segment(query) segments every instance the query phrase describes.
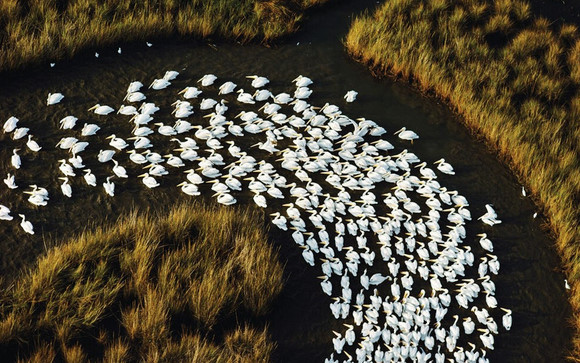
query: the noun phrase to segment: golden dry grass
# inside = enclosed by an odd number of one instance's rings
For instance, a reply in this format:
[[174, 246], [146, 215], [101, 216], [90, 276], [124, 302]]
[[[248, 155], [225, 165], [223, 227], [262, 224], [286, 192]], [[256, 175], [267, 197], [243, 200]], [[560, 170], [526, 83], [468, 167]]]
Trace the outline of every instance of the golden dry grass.
[[532, 18], [529, 4], [525, 1], [447, 0], [393, 0], [385, 2], [374, 14], [367, 14], [355, 19], [344, 43], [353, 57], [367, 64], [378, 74], [391, 74], [413, 80], [417, 86], [448, 101], [452, 108], [462, 115], [467, 126], [487, 139], [517, 174], [547, 216], [573, 289], [570, 300], [574, 310], [577, 330], [574, 357], [580, 361], [580, 169], [580, 40], [577, 27], [569, 24], [556, 26], [541, 18]]
[[296, 31], [305, 10], [329, 0], [193, 0], [189, 1], [167, 0], [150, 0], [140, 1], [130, 0], [108, 1], [74, 0], [1, 0], [0, 5], [0, 72], [31, 64], [71, 57], [85, 49], [106, 47], [117, 43], [178, 35], [183, 37], [206, 38], [212, 36], [247, 42], [253, 40], [268, 42]]
[[45, 363], [60, 360], [72, 362], [92, 361], [115, 362], [138, 361], [215, 361], [258, 362], [268, 361], [274, 347], [263, 324], [256, 323], [256, 318], [264, 315], [282, 288], [282, 267], [268, 242], [261, 215], [250, 209], [239, 210], [195, 204], [176, 207], [162, 217], [137, 212], [119, 219], [115, 225], [83, 234], [47, 252], [33, 268], [2, 294], [0, 301], [0, 351], [4, 360], [14, 361], [19, 360]]

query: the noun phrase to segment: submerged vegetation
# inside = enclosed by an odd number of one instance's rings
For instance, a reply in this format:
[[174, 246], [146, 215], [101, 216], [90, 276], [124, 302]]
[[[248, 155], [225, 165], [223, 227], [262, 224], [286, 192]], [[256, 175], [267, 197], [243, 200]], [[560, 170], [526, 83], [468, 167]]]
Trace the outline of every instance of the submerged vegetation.
[[304, 10], [328, 0], [206, 0], [176, 1], [172, 0], [146, 1], [125, 0], [117, 1], [61, 0], [2, 0], [0, 4], [0, 71], [14, 69], [25, 65], [71, 57], [85, 49], [106, 47], [120, 42], [143, 41], [175, 34], [185, 37], [206, 38], [212, 36], [234, 39], [243, 42], [254, 40], [269, 41], [296, 31]]
[[283, 269], [267, 240], [260, 214], [250, 209], [239, 211], [229, 208], [195, 204], [175, 207], [167, 215], [160, 217], [137, 213], [121, 218], [115, 226], [85, 233], [50, 251], [38, 261], [37, 266], [2, 294], [0, 309], [0, 350], [4, 360], [24, 359], [35, 362], [100, 360], [109, 362], [146, 361], [236, 361], [259, 362], [268, 361], [274, 348], [265, 326], [256, 322], [256, 318], [266, 313], [271, 303], [281, 290]]
[[386, 2], [373, 14], [365, 14], [354, 21], [345, 41], [346, 46], [353, 57], [367, 64], [378, 74], [393, 74], [409, 80], [422, 89], [445, 99], [464, 118], [466, 125], [483, 136], [496, 148], [517, 173], [547, 215], [572, 286], [571, 300], [576, 316], [575, 358], [580, 360], [580, 211], [580, 56], [580, 40], [576, 26], [568, 24], [555, 25], [542, 18], [534, 18], [526, 1], [501, 0], [497, 1], [471, 0], [452, 1], [444, 0], [392, 0]]

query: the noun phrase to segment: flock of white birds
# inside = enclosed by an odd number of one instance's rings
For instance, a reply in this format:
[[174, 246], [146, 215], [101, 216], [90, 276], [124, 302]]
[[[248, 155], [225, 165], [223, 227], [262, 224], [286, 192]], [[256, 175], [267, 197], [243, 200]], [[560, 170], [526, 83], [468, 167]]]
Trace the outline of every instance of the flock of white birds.
[[[129, 183], [137, 174], [145, 188], [155, 188], [165, 182], [164, 176], [172, 172], [185, 177], [177, 186], [190, 197], [208, 193], [223, 205], [235, 204], [249, 189], [257, 206], [265, 208], [276, 199], [287, 204], [271, 215], [273, 224], [284, 231], [289, 230], [306, 263], [321, 270], [321, 290], [331, 297], [330, 309], [335, 318], [344, 322], [344, 330], [335, 333], [332, 342], [334, 351], [326, 362], [347, 361], [363, 362], [428, 361], [487, 362], [486, 352], [494, 348], [494, 337], [501, 329], [510, 330], [512, 322], [510, 309], [498, 308], [493, 279], [499, 272], [500, 264], [493, 252], [493, 243], [485, 233], [478, 233], [473, 246], [466, 243], [466, 223], [472, 219], [467, 198], [437, 182], [439, 173], [454, 175], [453, 167], [442, 158], [431, 167], [407, 149], [397, 151], [387, 137], [400, 138], [394, 144], [411, 146], [418, 134], [404, 128], [391, 134], [372, 120], [348, 117], [335, 105], [312, 106], [309, 102], [312, 80], [302, 75], [294, 79], [291, 93], [273, 93], [265, 87], [270, 81], [262, 76], [247, 76], [247, 91], [230, 81], [222, 83], [212, 74], [205, 75], [193, 85], [175, 93], [172, 116], [156, 114], [161, 108], [145, 99], [170, 85], [179, 72], [169, 71], [162, 77], [153, 81], [147, 90], [139, 80], [129, 84], [123, 104], [115, 108], [99, 104], [92, 107], [94, 121], [77, 125], [78, 117], [64, 114], [59, 126], [71, 134], [58, 141], [57, 147], [68, 152], [68, 157], [59, 160], [60, 192], [33, 184], [26, 192], [29, 203], [46, 207], [53, 192], [74, 198], [73, 188], [93, 188], [97, 192], [115, 196], [115, 183]], [[3, 124], [3, 131], [23, 144], [14, 150], [10, 161], [13, 168], [4, 179], [5, 186], [17, 192], [19, 168], [26, 167], [27, 159], [19, 154], [25, 147], [34, 153], [54, 149], [35, 139], [13, 115]], [[103, 135], [99, 127], [115, 112], [134, 125], [131, 134]], [[86, 160], [110, 165], [110, 175], [96, 175], [84, 165]], [[491, 205], [486, 205], [487, 212], [479, 218], [486, 226], [501, 223]], [[155, 152], [154, 140], [164, 138], [174, 148], [172, 153]], [[47, 107], [67, 100], [63, 94], [48, 94]], [[34, 225], [19, 213], [23, 232], [34, 234]], [[0, 219], [13, 220], [10, 209], [0, 204]], [[355, 102], [358, 93], [350, 90], [345, 96], [345, 102]], [[92, 152], [88, 144], [94, 141], [101, 150]], [[234, 116], [229, 107], [239, 109]]]

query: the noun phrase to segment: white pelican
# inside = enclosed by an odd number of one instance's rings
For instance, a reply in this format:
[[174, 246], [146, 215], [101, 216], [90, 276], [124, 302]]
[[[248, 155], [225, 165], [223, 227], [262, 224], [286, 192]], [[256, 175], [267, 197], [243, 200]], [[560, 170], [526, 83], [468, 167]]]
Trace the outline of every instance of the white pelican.
[[20, 214], [19, 215], [22, 219], [20, 225], [25, 232], [29, 234], [34, 234], [33, 226], [31, 222], [30, 221], [26, 221], [25, 216], [26, 215]]
[[160, 185], [155, 178], [149, 175], [149, 173], [145, 173], [141, 175], [138, 176], [143, 178], [142, 180], [143, 184], [149, 188], [154, 188]]
[[119, 165], [119, 163], [114, 159], [112, 159], [114, 166], [112, 169], [115, 175], [120, 178], [128, 178], [126, 170], [123, 166]]
[[117, 112], [118, 114], [127, 115], [137, 115], [138, 113], [136, 107], [129, 105], [130, 106], [121, 105]]
[[36, 141], [32, 140], [33, 135], [28, 135], [28, 140], [26, 144], [29, 149], [34, 152], [38, 152], [41, 148]]
[[207, 74], [198, 80], [198, 82], [201, 82], [201, 85], [205, 87], [213, 84], [217, 78], [215, 75], [211, 74]]
[[13, 116], [12, 116], [6, 120], [3, 126], [3, 132], [5, 133], [9, 133], [15, 130], [19, 121], [19, 119]]
[[115, 185], [113, 181], [112, 183], [110, 180], [111, 177], [110, 176], [106, 178], [106, 182], [103, 183], [103, 188], [104, 188], [106, 193], [112, 197], [114, 196], [115, 189]]
[[20, 127], [15, 129], [13, 134], [12, 136], [13, 140], [17, 140], [22, 138], [26, 136], [28, 134], [29, 128], [25, 127]]
[[143, 86], [143, 84], [139, 81], [134, 81], [130, 83], [127, 89], [127, 94], [139, 91]]
[[179, 74], [179, 72], [175, 71], [166, 71], [166, 72], [163, 77], [163, 79], [165, 79], [169, 81], [176, 79]]
[[217, 94], [228, 94], [233, 92], [237, 85], [234, 83], [230, 81], [227, 81], [219, 87], [219, 93]]
[[69, 198], [72, 197], [72, 189], [70, 184], [68, 184], [68, 177], [64, 176], [66, 177], [59, 177], [60, 180], [63, 180], [63, 182], [60, 187], [63, 194], [64, 195]]
[[251, 79], [252, 79], [251, 86], [255, 88], [260, 88], [271, 82], [265, 77], [254, 75], [251, 76], [246, 76], [246, 78]]
[[153, 88], [155, 90], [160, 90], [168, 87], [172, 83], [167, 80], [162, 78], [163, 79], [156, 79], [150, 84], [149, 88]]
[[98, 125], [94, 124], [87, 124], [85, 123], [81, 131], [81, 135], [84, 136], [90, 136], [95, 135], [98, 130], [100, 130], [100, 128]]
[[49, 93], [47, 99], [47, 106], [49, 105], [53, 105], [59, 103], [64, 97], [65, 96], [60, 93]]
[[142, 101], [146, 99], [146, 96], [141, 92], [132, 92], [130, 93], [129, 93], [125, 96], [124, 101], [126, 100], [129, 102], [137, 102]]
[[347, 92], [344, 97], [345, 101], [350, 103], [355, 101], [358, 94], [359, 93], [353, 90], [351, 90]]
[[21, 149], [15, 148], [17, 149], [13, 149], [13, 154], [11, 157], [11, 163], [15, 169], [20, 169], [21, 165], [21, 159], [19, 155], [16, 153]]
[[203, 92], [195, 87], [187, 87], [180, 91], [179, 94], [183, 94], [183, 96], [185, 99], [189, 99], [196, 98]]
[[297, 87], [306, 87], [312, 84], [314, 82], [308, 77], [304, 77], [306, 76], [299, 75], [298, 77], [293, 80], [293, 81]]
[[92, 173], [90, 169], [89, 169], [82, 170], [86, 173], [85, 174], [83, 177], [87, 185], [95, 187], [96, 185], [96, 176]]
[[412, 141], [419, 138], [419, 136], [414, 132], [410, 130], [408, 130], [404, 127], [402, 127], [402, 128], [394, 133], [396, 136], [397, 134], [400, 139], [405, 140]]
[[97, 104], [95, 105], [89, 109], [89, 111], [93, 110], [95, 114], [102, 115], [107, 115], [110, 113], [114, 112], [114, 110], [111, 106]]
[[107, 139], [111, 139], [112, 140], [108, 143], [112, 146], [118, 150], [122, 150], [128, 146], [127, 142], [121, 138], [115, 136], [117, 135], [113, 134], [105, 138]]
[[11, 220], [14, 218], [10, 215], [10, 211], [11, 212], [9, 208], [1, 204], [0, 205], [0, 220]]
[[76, 124], [76, 122], [78, 119], [77, 117], [70, 115], [65, 117], [59, 121], [61, 130], [62, 129], [73, 129]]
[[6, 178], [4, 179], [3, 180], [9, 189], [16, 189], [17, 187], [17, 185], [15, 183], [15, 177], [9, 173], [8, 173]]

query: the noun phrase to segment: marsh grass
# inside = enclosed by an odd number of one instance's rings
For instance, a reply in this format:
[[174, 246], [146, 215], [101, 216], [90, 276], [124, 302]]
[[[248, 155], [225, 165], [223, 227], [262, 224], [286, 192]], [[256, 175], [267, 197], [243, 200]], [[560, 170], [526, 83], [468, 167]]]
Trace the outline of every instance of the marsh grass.
[[197, 38], [215, 37], [232, 39], [244, 42], [255, 40], [268, 42], [296, 31], [305, 9], [323, 3], [329, 0], [197, 0], [187, 1], [165, 0], [150, 0], [140, 1], [130, 0], [108, 1], [74, 0], [1, 0], [0, 5], [0, 72], [31, 64], [71, 57], [85, 49], [98, 49], [122, 42], [156, 39], [174, 35]]
[[238, 210], [194, 204], [177, 206], [163, 216], [135, 212], [119, 219], [115, 225], [84, 233], [49, 251], [37, 261], [37, 265], [2, 293], [0, 303], [0, 351], [4, 360], [42, 362], [62, 361], [79, 362], [87, 360], [109, 362], [144, 361], [220, 361], [259, 362], [268, 361], [274, 347], [263, 324], [258, 321], [268, 310], [271, 303], [282, 289], [282, 267], [275, 252], [269, 244], [261, 214], [251, 209]]
[[554, 232], [558, 248], [573, 288], [570, 298], [575, 314], [576, 333], [574, 359], [580, 360], [580, 96], [580, 41], [577, 28], [569, 24], [556, 26], [541, 18], [532, 18], [529, 4], [523, 1], [462, 0], [453, 2], [442, 0], [392, 0], [386, 2], [373, 14], [366, 14], [355, 19], [345, 40], [345, 45], [353, 57], [368, 65], [378, 75], [390, 74], [411, 80], [423, 90], [443, 98], [461, 115], [469, 128], [484, 136], [514, 170], [549, 219], [549, 227]]

